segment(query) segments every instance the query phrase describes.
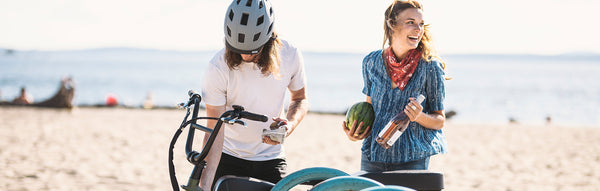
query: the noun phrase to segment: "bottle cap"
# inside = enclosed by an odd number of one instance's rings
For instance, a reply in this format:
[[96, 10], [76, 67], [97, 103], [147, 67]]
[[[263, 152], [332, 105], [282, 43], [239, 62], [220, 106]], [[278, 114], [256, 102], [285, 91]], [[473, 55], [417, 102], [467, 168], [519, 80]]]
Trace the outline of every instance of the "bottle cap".
[[420, 104], [421, 103], [425, 100], [425, 96], [421, 94], [417, 97], [416, 101]]

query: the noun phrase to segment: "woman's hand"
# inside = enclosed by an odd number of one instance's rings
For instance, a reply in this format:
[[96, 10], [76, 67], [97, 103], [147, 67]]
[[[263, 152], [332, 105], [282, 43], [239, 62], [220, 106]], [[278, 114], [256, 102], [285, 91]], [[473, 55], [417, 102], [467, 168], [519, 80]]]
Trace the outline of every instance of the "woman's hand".
[[404, 111], [405, 113], [409, 118], [411, 122], [417, 121], [423, 114], [422, 110], [423, 110], [422, 106], [417, 102], [415, 98], [409, 98], [410, 102], [405, 106]]
[[347, 122], [343, 121], [343, 129], [347, 136], [351, 141], [356, 141], [361, 140], [365, 138], [369, 135], [371, 129], [368, 127], [361, 133], [360, 134], [360, 129], [362, 129], [362, 122], [359, 123], [357, 128], [357, 122], [356, 119], [353, 123], [353, 126], [350, 128], [348, 128], [346, 123]]

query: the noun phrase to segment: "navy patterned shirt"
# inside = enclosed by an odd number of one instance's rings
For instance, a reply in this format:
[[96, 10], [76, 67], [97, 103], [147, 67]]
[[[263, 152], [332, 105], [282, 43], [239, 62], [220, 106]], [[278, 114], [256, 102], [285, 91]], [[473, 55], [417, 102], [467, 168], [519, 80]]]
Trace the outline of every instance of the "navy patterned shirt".
[[424, 113], [428, 113], [445, 109], [443, 104], [445, 95], [444, 78], [445, 74], [439, 61], [435, 60], [428, 62], [423, 59], [421, 59], [411, 78], [403, 91], [398, 88], [392, 89], [392, 85], [382, 58], [382, 51], [378, 50], [370, 53], [364, 59], [362, 68], [364, 83], [363, 93], [370, 97], [376, 116], [371, 133], [363, 142], [362, 151], [369, 161], [375, 162], [396, 163], [402, 163], [422, 159], [437, 154], [447, 152], [447, 145], [445, 136], [441, 130], [436, 130], [428, 129], [415, 122], [410, 122], [408, 127], [399, 139], [389, 149], [385, 149], [376, 142], [376, 137], [392, 117], [403, 110], [409, 102], [409, 97], [415, 98], [420, 94], [424, 95], [426, 99], [422, 103]]

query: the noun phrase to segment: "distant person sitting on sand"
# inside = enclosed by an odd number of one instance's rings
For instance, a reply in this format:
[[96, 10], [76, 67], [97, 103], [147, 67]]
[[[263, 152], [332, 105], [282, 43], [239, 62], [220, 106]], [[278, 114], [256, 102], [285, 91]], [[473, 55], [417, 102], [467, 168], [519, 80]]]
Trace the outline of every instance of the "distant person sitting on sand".
[[29, 95], [27, 93], [25, 87], [21, 87], [20, 95], [13, 100], [12, 102], [16, 104], [20, 104], [25, 105], [33, 103], [33, 98]]
[[152, 93], [150, 92], [148, 92], [146, 99], [143, 104], [142, 107], [145, 109], [149, 109], [153, 108], [153, 106]]

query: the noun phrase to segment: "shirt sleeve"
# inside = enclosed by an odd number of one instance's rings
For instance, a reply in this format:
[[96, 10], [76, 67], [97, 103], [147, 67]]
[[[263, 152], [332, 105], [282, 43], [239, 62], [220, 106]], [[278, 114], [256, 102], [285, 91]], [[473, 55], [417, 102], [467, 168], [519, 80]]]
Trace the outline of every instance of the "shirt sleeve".
[[429, 111], [437, 111], [444, 110], [445, 88], [445, 73], [442, 67], [442, 63], [435, 60], [429, 63], [428, 76], [426, 84], [425, 89], [427, 96], [427, 102], [429, 106]]
[[305, 70], [303, 57], [301, 53], [298, 49], [296, 49], [293, 61], [296, 62], [297, 69], [296, 70], [292, 75], [290, 83], [288, 86], [289, 89], [293, 91], [299, 90], [304, 87], [306, 83]]
[[228, 78], [229, 74], [227, 66], [223, 67], [221, 63], [225, 63], [224, 62], [223, 54], [217, 54], [210, 62], [207, 69], [202, 82], [202, 97], [205, 104], [215, 106], [222, 106], [226, 104], [227, 96], [227, 90]]
[[369, 72], [373, 63], [373, 56], [375, 53], [376, 52], [372, 52], [363, 59], [362, 69], [363, 79], [363, 88], [362, 93], [363, 93], [367, 96], [371, 96], [371, 87], [372, 83], [370, 79], [370, 75]]

